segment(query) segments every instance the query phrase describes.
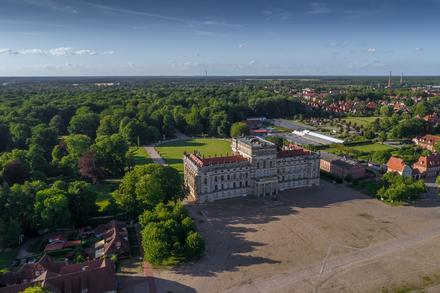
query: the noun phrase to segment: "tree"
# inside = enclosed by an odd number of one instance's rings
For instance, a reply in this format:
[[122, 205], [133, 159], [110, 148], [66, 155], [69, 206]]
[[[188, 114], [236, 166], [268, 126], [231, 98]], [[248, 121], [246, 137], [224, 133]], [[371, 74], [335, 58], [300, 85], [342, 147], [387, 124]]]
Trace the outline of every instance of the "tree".
[[31, 144], [27, 155], [30, 166], [30, 172], [34, 172], [39, 171], [45, 173], [46, 170], [48, 166], [48, 164], [45, 158], [44, 157], [45, 153], [42, 147], [40, 146], [35, 144]]
[[379, 142], [383, 144], [384, 140], [385, 142], [387, 137], [385, 131], [382, 131], [379, 136], [378, 139]]
[[365, 135], [365, 138], [370, 140], [375, 138], [376, 135], [375, 134], [373, 130], [370, 129], [366, 131], [364, 137]]
[[27, 140], [31, 137], [31, 129], [28, 125], [19, 123], [11, 123], [10, 126], [10, 137], [13, 144], [13, 147], [19, 149], [26, 149], [26, 144]]
[[56, 132], [50, 128], [48, 128], [46, 124], [40, 124], [32, 128], [32, 135], [28, 142], [30, 144], [37, 145], [41, 147], [44, 151], [44, 156], [47, 161], [51, 160], [52, 156], [51, 155], [51, 151], [56, 144], [58, 143], [57, 136], [58, 136]]
[[135, 159], [131, 151], [128, 151], [125, 156], [126, 161], [126, 165], [129, 169], [130, 172], [136, 165]]
[[435, 183], [438, 185], [440, 185], [440, 177], [439, 175], [436, 179]]
[[435, 143], [434, 146], [435, 151], [438, 153], [440, 152], [440, 141], [439, 141]]
[[148, 224], [142, 232], [142, 243], [144, 250], [144, 261], [145, 261], [153, 265], [157, 265], [161, 263], [165, 260], [170, 256], [168, 240], [168, 236], [165, 230], [160, 223], [152, 223], [154, 222]]
[[49, 286], [47, 285], [44, 287], [41, 286], [41, 283], [36, 283], [33, 287], [29, 287], [23, 291], [18, 293], [52, 293]]
[[20, 240], [21, 230], [19, 223], [11, 217], [10, 217], [9, 221], [9, 225], [7, 230], [7, 234], [10, 246], [17, 246], [20, 244]]
[[7, 226], [5, 221], [1, 218], [0, 219], [0, 249], [5, 249], [9, 244], [7, 234]]
[[248, 135], [250, 134], [250, 130], [246, 123], [241, 122], [237, 122], [232, 125], [230, 133], [231, 137], [238, 137], [243, 135]]
[[347, 174], [344, 178], [345, 181], [347, 182], [351, 182], [353, 180], [353, 176], [351, 174]]
[[75, 224], [79, 226], [84, 226], [88, 224], [92, 217], [98, 213], [99, 207], [96, 202], [98, 195], [96, 188], [92, 185], [83, 181], [77, 181], [70, 184], [66, 196], [68, 199], [68, 208], [70, 212], [71, 216], [71, 221]]
[[91, 180], [93, 184], [97, 184], [99, 187], [99, 183], [107, 177], [107, 173], [104, 169], [104, 165], [99, 162], [95, 157], [96, 151], [94, 149], [84, 152], [84, 155], [80, 159], [78, 163], [78, 173], [83, 177], [87, 178]]
[[104, 207], [103, 212], [114, 217], [121, 211], [121, 209], [120, 205], [116, 202], [115, 198], [113, 196], [108, 200], [108, 204]]
[[54, 229], [70, 227], [71, 225], [71, 214], [69, 210], [69, 201], [64, 191], [54, 188], [52, 188], [37, 192], [36, 199], [33, 215], [32, 229], [49, 228]]
[[112, 135], [119, 132], [120, 120], [119, 116], [115, 115], [109, 115], [104, 117], [104, 118], [100, 120], [100, 124], [96, 132], [97, 137], [105, 135], [111, 136]]
[[383, 105], [380, 109], [380, 114], [386, 117], [390, 117], [392, 114], [392, 107], [387, 105]]
[[86, 260], [84, 256], [85, 255], [80, 254], [76, 254], [78, 255], [75, 255], [74, 259], [74, 263], [77, 264], [86, 262]]
[[188, 235], [186, 241], [185, 250], [189, 258], [190, 257], [194, 257], [205, 251], [205, 243], [202, 238], [198, 233], [194, 232], [191, 231]]
[[61, 116], [57, 115], [51, 119], [49, 123], [49, 127], [59, 135], [65, 133], [66, 129], [65, 123]]
[[163, 119], [162, 135], [163, 134], [165, 134], [166, 137], [170, 137], [174, 135], [174, 120], [172, 115], [168, 114], [166, 114]]
[[29, 180], [29, 175], [28, 170], [25, 170], [21, 165], [18, 159], [16, 159], [7, 164], [3, 171], [2, 175], [3, 179], [7, 182], [9, 186], [12, 186], [17, 183], [18, 184], [24, 184], [24, 182]]
[[96, 131], [98, 127], [100, 122], [99, 117], [97, 114], [93, 113], [88, 113], [84, 114], [78, 114], [72, 117], [68, 127], [67, 128], [70, 134], [82, 134], [87, 136], [93, 139], [96, 138]]
[[102, 136], [97, 138], [95, 144], [91, 147], [96, 150], [95, 156], [99, 162], [103, 163], [106, 168], [112, 175], [116, 175], [124, 172], [126, 166], [126, 162], [125, 155], [129, 150], [127, 143], [123, 136], [119, 134], [114, 134], [111, 136]]

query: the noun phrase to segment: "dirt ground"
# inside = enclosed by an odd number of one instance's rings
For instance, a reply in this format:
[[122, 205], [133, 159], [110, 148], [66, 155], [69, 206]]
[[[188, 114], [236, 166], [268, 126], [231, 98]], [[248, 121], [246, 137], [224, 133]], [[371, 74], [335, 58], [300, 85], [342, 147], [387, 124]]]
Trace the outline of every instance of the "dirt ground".
[[433, 187], [427, 200], [413, 204], [390, 206], [343, 186], [324, 183], [326, 185], [293, 190], [281, 193], [284, 197], [291, 201], [292, 205], [273, 208], [264, 207], [256, 198], [250, 197], [230, 199], [213, 203], [199, 204], [187, 203], [187, 207], [206, 243], [206, 250], [200, 259], [166, 270], [153, 270], [158, 292], [309, 292], [382, 292], [393, 292], [405, 286], [420, 290], [440, 283], [440, 203]]

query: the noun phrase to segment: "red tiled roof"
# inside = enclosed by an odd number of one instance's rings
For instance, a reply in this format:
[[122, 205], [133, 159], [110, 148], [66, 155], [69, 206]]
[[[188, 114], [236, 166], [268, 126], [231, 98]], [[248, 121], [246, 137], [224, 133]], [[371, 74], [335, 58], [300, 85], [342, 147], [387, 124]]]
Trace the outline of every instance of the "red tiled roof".
[[212, 162], [213, 165], [218, 164], [229, 163], [247, 161], [249, 160], [241, 155], [231, 156], [227, 156], [211, 158], [199, 158], [201, 157], [194, 155], [196, 154], [190, 154], [190, 157], [201, 167], [205, 166], [209, 166]]
[[250, 132], [252, 134], [259, 134], [257, 133], [263, 134], [267, 133], [267, 130], [257, 130], [251, 129]]
[[404, 168], [406, 165], [403, 160], [395, 157], [391, 157], [387, 163], [388, 169], [390, 170], [397, 171], [401, 172]]
[[415, 167], [412, 171], [412, 175], [417, 175], [421, 174], [419, 170], [416, 168]]
[[64, 243], [64, 248], [72, 247], [80, 245], [81, 241], [82, 240], [78, 240], [74, 241], [68, 241]]
[[298, 148], [293, 150], [279, 151], [277, 153], [277, 157], [287, 157], [296, 156], [307, 155], [311, 154], [311, 152], [302, 148]]
[[45, 250], [44, 248], [44, 252], [51, 251], [59, 250], [63, 249], [63, 248], [65, 244], [64, 242], [60, 242], [62, 243], [47, 244]]
[[435, 166], [440, 166], [440, 154], [435, 154], [437, 155], [431, 155], [424, 157], [423, 156], [419, 158], [419, 160], [413, 165], [416, 165], [427, 168]]

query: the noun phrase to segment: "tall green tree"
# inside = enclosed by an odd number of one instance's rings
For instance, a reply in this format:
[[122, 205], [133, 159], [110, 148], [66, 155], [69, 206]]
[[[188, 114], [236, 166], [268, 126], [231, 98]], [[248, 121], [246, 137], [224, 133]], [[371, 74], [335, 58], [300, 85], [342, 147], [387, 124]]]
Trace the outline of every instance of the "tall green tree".
[[49, 127], [59, 135], [61, 135], [65, 133], [66, 132], [66, 128], [65, 123], [62, 117], [58, 115], [56, 115], [51, 119], [49, 123]]
[[48, 228], [53, 229], [63, 228], [70, 227], [72, 223], [71, 220], [71, 214], [69, 210], [69, 201], [64, 191], [54, 188], [52, 188], [37, 192], [36, 201], [34, 208], [32, 227], [34, 229]]
[[32, 135], [29, 141], [30, 143], [31, 144], [40, 146], [44, 151], [44, 156], [48, 162], [52, 159], [51, 153], [54, 146], [58, 144], [57, 136], [58, 136], [56, 132], [49, 128], [48, 128], [46, 124], [40, 124], [32, 128]]
[[68, 199], [68, 208], [71, 214], [71, 221], [77, 226], [84, 226], [88, 225], [92, 217], [98, 213], [99, 207], [96, 202], [98, 195], [96, 188], [91, 184], [83, 181], [77, 181], [70, 184], [66, 195]]
[[9, 243], [7, 235], [7, 225], [5, 221], [1, 218], [0, 219], [0, 249], [4, 249], [8, 247]]
[[9, 225], [7, 230], [7, 234], [10, 246], [17, 246], [20, 244], [20, 240], [21, 230], [19, 223], [11, 217], [10, 217], [9, 221]]
[[125, 155], [129, 150], [128, 145], [125, 139], [122, 135], [118, 134], [114, 134], [111, 136], [102, 136], [97, 138], [95, 144], [91, 147], [96, 150], [95, 156], [99, 162], [103, 163], [106, 168], [112, 175], [116, 175], [124, 172], [126, 166], [126, 162]]

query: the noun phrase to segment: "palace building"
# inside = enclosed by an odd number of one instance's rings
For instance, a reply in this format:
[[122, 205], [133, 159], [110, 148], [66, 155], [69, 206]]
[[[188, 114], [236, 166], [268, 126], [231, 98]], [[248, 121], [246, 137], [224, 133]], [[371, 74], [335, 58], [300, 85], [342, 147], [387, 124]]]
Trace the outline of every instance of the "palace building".
[[184, 181], [190, 192], [191, 197], [199, 203], [208, 202], [229, 198], [249, 195], [260, 196], [270, 196], [287, 189], [319, 185], [319, 172], [320, 156], [316, 153], [293, 145], [287, 150], [277, 151], [276, 145], [257, 136], [243, 136], [232, 138], [232, 155], [206, 158], [196, 151], [191, 154], [184, 153]]

